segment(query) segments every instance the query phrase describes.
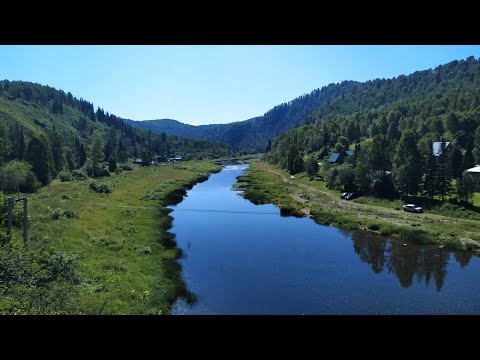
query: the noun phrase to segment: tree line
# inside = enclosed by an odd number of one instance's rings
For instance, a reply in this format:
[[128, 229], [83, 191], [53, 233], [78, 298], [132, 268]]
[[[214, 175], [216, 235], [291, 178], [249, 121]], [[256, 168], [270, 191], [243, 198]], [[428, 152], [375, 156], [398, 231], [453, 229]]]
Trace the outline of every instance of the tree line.
[[[189, 139], [166, 135], [166, 133], [154, 134], [150, 131], [136, 129], [122, 119], [99, 108], [95, 112], [92, 104], [82, 99], [75, 98], [71, 94], [46, 86], [25, 82], [4, 80], [0, 84], [0, 112], [0, 190], [6, 193], [17, 192], [34, 192], [40, 187], [48, 184], [55, 178], [66, 180], [91, 176], [105, 176], [117, 169], [117, 163], [122, 164], [140, 157], [145, 165], [150, 164], [155, 154], [164, 159], [177, 154], [185, 156], [190, 159], [214, 158], [231, 154], [231, 150], [225, 144], [213, 143], [205, 140]], [[32, 108], [41, 116], [33, 116]]]
[[[447, 199], [454, 190], [460, 199], [468, 200], [472, 187], [472, 179], [464, 171], [480, 163], [480, 62], [472, 57], [465, 60], [452, 62], [434, 69], [386, 80], [379, 79], [355, 86], [356, 90], [347, 91], [335, 100], [322, 106], [304, 120], [303, 124], [271, 141], [266, 157], [271, 163], [279, 165], [293, 173], [310, 169], [307, 163], [321, 162], [325, 164], [332, 153], [352, 149], [355, 155], [343, 165], [330, 169], [328, 175], [331, 184], [337, 188], [354, 189], [377, 196], [422, 195], [429, 198]], [[450, 142], [449, 157], [432, 155], [432, 142]]]

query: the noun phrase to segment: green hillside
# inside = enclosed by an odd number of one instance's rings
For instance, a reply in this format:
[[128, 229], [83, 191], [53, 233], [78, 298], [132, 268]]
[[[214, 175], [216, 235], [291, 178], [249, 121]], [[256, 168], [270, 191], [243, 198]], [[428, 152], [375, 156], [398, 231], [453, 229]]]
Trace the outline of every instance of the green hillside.
[[[339, 190], [358, 191], [364, 194], [382, 197], [415, 196], [430, 199], [448, 200], [454, 197], [466, 202], [469, 198], [458, 186], [468, 186], [470, 193], [472, 179], [462, 173], [480, 162], [480, 62], [473, 57], [464, 60], [451, 62], [434, 69], [386, 80], [375, 80], [353, 86], [351, 90], [328, 104], [322, 106], [309, 116], [305, 124], [281, 135], [274, 141], [266, 157], [268, 161], [288, 170], [292, 173], [307, 171], [315, 173], [315, 164], [321, 161], [324, 165], [321, 172], [330, 186]], [[327, 160], [332, 153], [342, 153], [350, 148], [355, 149], [354, 156], [348, 158], [345, 164], [330, 167]], [[443, 141], [448, 148], [440, 156], [433, 154], [433, 143]]]

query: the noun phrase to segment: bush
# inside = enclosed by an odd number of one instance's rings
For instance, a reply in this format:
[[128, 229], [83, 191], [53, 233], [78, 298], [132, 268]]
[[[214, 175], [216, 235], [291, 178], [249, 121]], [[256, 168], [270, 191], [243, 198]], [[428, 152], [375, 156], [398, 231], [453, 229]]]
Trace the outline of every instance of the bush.
[[117, 167], [115, 171], [115, 174], [119, 175], [120, 174], [124, 171], [123, 170], [121, 167]]
[[56, 220], [60, 219], [61, 215], [62, 215], [62, 211], [59, 209], [55, 209], [51, 210], [51, 218], [52, 220]]
[[66, 170], [65, 171], [61, 171], [59, 174], [59, 178], [61, 182], [68, 182], [73, 180], [73, 177], [70, 171]]
[[32, 171], [32, 165], [26, 162], [22, 161], [13, 160], [0, 169], [0, 189], [8, 193], [15, 193], [17, 190], [26, 193], [32, 193], [38, 190], [41, 186], [41, 185], [36, 176]]
[[64, 210], [62, 214], [68, 218], [73, 218], [77, 217], [76, 213], [72, 210]]
[[125, 171], [132, 171], [133, 169], [134, 168], [130, 165], [128, 164], [124, 164], [120, 167]]
[[94, 174], [98, 177], [107, 177], [111, 176], [110, 171], [106, 168], [100, 168], [96, 170], [96, 174]]
[[77, 170], [73, 170], [71, 173], [72, 177], [76, 180], [84, 180], [88, 179], [88, 176], [84, 170], [80, 170], [81, 169]]
[[105, 183], [100, 183], [92, 182], [91, 184], [90, 182], [89, 188], [97, 192], [98, 193], [105, 193], [107, 194], [112, 192], [112, 190], [111, 186]]

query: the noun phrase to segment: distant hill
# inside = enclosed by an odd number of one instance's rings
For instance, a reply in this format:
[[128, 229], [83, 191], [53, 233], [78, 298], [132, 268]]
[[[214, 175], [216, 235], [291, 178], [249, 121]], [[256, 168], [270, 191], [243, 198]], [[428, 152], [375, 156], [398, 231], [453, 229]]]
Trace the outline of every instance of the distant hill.
[[149, 130], [156, 133], [164, 132], [168, 134], [223, 142], [236, 149], [242, 149], [261, 152], [265, 151], [269, 141], [274, 138], [297, 125], [321, 105], [330, 103], [332, 100], [342, 96], [358, 83], [351, 81], [345, 81], [339, 84], [331, 84], [320, 89], [316, 89], [309, 94], [303, 95], [289, 102], [276, 106], [262, 116], [257, 117], [243, 121], [226, 124], [218, 124], [194, 126], [185, 124], [171, 119], [136, 121], [127, 121], [132, 126]]
[[363, 83], [353, 84], [349, 90], [329, 103], [321, 106], [309, 115], [304, 124], [284, 133], [272, 142], [271, 150], [267, 155], [267, 160], [288, 169], [292, 170], [295, 158], [304, 159], [312, 158], [316, 160], [326, 159], [332, 152], [340, 152], [347, 149], [353, 144], [361, 144], [368, 148], [366, 143], [373, 139], [377, 147], [376, 154], [386, 154], [387, 158], [375, 170], [390, 170], [394, 167], [395, 153], [401, 159], [401, 155], [403, 134], [410, 134], [411, 143], [409, 149], [418, 148], [418, 153], [422, 154], [417, 163], [430, 155], [432, 151], [431, 143], [443, 140], [452, 143], [455, 155], [451, 165], [453, 177], [459, 177], [462, 171], [480, 163], [480, 61], [472, 56], [464, 60], [454, 61], [428, 70], [418, 71], [407, 76], [402, 75], [392, 79], [377, 79]]
[[[124, 162], [132, 158], [150, 157], [154, 154], [165, 156], [177, 154], [192, 158], [215, 157], [227, 155], [231, 152], [226, 145], [199, 139], [191, 139], [174, 136], [168, 136], [164, 133], [156, 134], [133, 127], [128, 121], [107, 112], [100, 108], [95, 109], [92, 103], [51, 87], [24, 81], [14, 81], [2, 80], [0, 84], [0, 171], [5, 164], [15, 160], [23, 160], [32, 164], [34, 173], [44, 185], [57, 176], [62, 171], [70, 171], [82, 168], [88, 173], [91, 166], [89, 162], [91, 155], [89, 150], [93, 136], [96, 132], [100, 138], [98, 145], [98, 162], [105, 163], [111, 158]], [[0, 192], [2, 189], [2, 180], [0, 175]]]
[[[445, 84], [452, 84], [460, 92], [463, 85], [476, 84], [477, 74], [473, 69], [477, 67], [477, 62], [471, 57], [466, 60], [460, 61], [454, 61], [431, 70], [418, 71], [409, 75], [403, 75], [390, 79], [377, 79], [361, 83], [354, 81], [344, 81], [338, 84], [331, 84], [322, 88], [275, 107], [262, 116], [239, 122], [224, 124], [193, 126], [184, 124], [174, 120], [157, 120], [129, 122], [132, 126], [175, 135], [219, 141], [226, 143], [236, 149], [246, 149], [264, 152], [269, 142], [287, 131], [302, 124], [312, 123], [318, 119], [322, 120], [336, 116], [347, 116], [351, 114], [385, 108], [398, 104], [408, 102], [409, 106], [417, 101], [422, 101], [433, 96], [438, 97], [434, 103], [436, 112], [440, 115], [447, 110], [438, 98], [446, 98], [442, 94], [449, 90]], [[448, 96], [459, 96], [450, 92]], [[470, 90], [476, 93], [476, 87]], [[429, 112], [422, 115], [430, 116]], [[373, 133], [377, 132], [374, 126]]]

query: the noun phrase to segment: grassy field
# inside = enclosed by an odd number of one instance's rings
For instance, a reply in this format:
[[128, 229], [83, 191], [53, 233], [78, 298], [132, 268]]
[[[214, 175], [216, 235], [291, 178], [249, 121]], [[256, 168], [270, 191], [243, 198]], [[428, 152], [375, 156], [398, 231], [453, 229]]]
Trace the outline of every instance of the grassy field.
[[[205, 180], [210, 172], [219, 171], [219, 166], [207, 161], [189, 162], [144, 168], [140, 167], [101, 179], [61, 183], [57, 180], [37, 193], [29, 195], [29, 225], [30, 233], [29, 248], [35, 251], [47, 251], [54, 249], [75, 257], [81, 279], [78, 303], [79, 313], [94, 314], [166, 314], [172, 302], [179, 296], [184, 296], [188, 301], [192, 299], [180, 275], [180, 266], [176, 260], [182, 253], [175, 246], [172, 234], [168, 233], [172, 219], [162, 206], [181, 201], [186, 188], [191, 187], [197, 180]], [[98, 193], [88, 187], [91, 182], [106, 183], [114, 190], [110, 194]], [[14, 240], [19, 242], [22, 235], [21, 229], [15, 229]]]
[[310, 216], [317, 222], [321, 224], [338, 226], [350, 229], [362, 229], [374, 232], [382, 235], [395, 236], [419, 243], [434, 243], [443, 244], [453, 249], [480, 249], [480, 215], [477, 211], [468, 210], [448, 204], [443, 208], [433, 208], [421, 214], [414, 214], [403, 211], [401, 201], [389, 201], [365, 197], [350, 201], [341, 200], [338, 192], [326, 188], [325, 182], [312, 180], [307, 175], [298, 175], [292, 180], [287, 172], [262, 161], [253, 161], [246, 175], [240, 177], [238, 186], [244, 189], [245, 197], [256, 203], [273, 203], [281, 208], [282, 213], [297, 216]]
[[480, 207], [480, 194], [479, 192], [475, 192], [477, 193], [474, 193], [473, 204], [475, 206]]

